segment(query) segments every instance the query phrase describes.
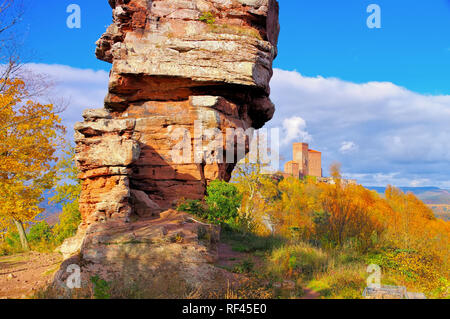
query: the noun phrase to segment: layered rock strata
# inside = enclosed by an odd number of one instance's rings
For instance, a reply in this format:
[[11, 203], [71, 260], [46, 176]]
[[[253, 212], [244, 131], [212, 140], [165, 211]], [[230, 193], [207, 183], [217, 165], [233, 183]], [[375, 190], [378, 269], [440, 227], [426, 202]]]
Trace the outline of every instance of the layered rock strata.
[[[82, 192], [79, 203], [83, 221], [76, 236], [66, 241], [60, 249], [66, 259], [55, 276], [53, 288], [63, 297], [71, 297], [77, 290], [67, 289], [74, 271], [79, 267], [83, 287], [88, 287], [91, 278], [97, 275], [112, 283], [123, 282], [124, 286], [138, 282], [150, 287], [149, 296], [162, 297], [183, 296], [191, 288], [203, 287], [208, 293], [222, 284], [225, 290], [230, 280], [228, 272], [213, 266], [218, 256], [219, 228], [194, 221], [189, 215], [171, 210], [180, 198], [199, 199], [204, 197], [208, 183], [216, 179], [229, 180], [236, 163], [247, 151], [252, 129], [260, 128], [273, 117], [275, 108], [269, 98], [272, 63], [277, 54], [278, 22], [278, 2], [273, 0], [109, 0], [113, 13], [113, 23], [97, 43], [96, 55], [99, 59], [112, 63], [108, 93], [103, 109], [87, 110], [83, 113], [84, 121], [75, 125], [76, 160], [82, 182]], [[180, 288], [176, 293], [164, 294], [162, 290], [172, 290], [173, 286]], [[244, 152], [240, 151], [237, 141], [244, 142]]]
[[[277, 0], [109, 0], [113, 13], [113, 23], [97, 43], [96, 55], [99, 59], [112, 63], [108, 93], [104, 109], [84, 111], [84, 122], [75, 125], [76, 159], [83, 185], [80, 205], [83, 221], [82, 227], [112, 220], [129, 221], [135, 218], [148, 218], [170, 208], [181, 198], [199, 199], [204, 197], [207, 184], [214, 179], [229, 180], [239, 155], [235, 154], [233, 163], [226, 163], [226, 152], [236, 152], [236, 146], [226, 138], [227, 129], [259, 129], [272, 118], [275, 108], [269, 97], [269, 82], [272, 76], [272, 63], [277, 54], [277, 41], [279, 30]], [[195, 123], [206, 129], [212, 129], [224, 135], [219, 151], [208, 149], [209, 134], [195, 132]], [[190, 146], [188, 160], [174, 161], [174, 149], [181, 139], [172, 139], [172, 133], [184, 130], [181, 140]]]

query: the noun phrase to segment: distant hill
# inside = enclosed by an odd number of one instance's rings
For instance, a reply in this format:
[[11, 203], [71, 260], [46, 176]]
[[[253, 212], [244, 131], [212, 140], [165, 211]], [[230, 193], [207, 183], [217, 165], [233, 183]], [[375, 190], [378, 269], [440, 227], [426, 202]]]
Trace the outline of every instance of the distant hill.
[[[436, 187], [398, 187], [404, 192], [411, 192], [417, 195], [428, 192], [434, 192], [447, 191]], [[364, 186], [368, 189], [376, 191], [381, 194], [385, 194], [386, 187], [366, 186]]]
[[[432, 209], [437, 217], [446, 220], [450, 221], [450, 190], [441, 189], [437, 187], [399, 187], [402, 191], [406, 192], [410, 192], [414, 194]], [[376, 187], [366, 186], [367, 189], [373, 190], [383, 195], [385, 192], [386, 187]]]

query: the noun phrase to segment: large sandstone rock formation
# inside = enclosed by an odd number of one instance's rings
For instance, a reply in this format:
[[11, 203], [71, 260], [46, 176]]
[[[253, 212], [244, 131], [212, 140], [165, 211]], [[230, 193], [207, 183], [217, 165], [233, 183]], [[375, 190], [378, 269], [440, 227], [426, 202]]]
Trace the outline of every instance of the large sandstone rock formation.
[[[97, 43], [96, 57], [112, 64], [108, 94], [103, 109], [85, 111], [83, 115], [85, 121], [75, 125], [76, 159], [83, 185], [80, 206], [83, 221], [77, 236], [65, 243], [61, 249], [67, 257], [77, 250], [81, 253], [64, 262], [54, 281], [61, 284], [68, 275], [65, 268], [72, 263], [80, 264], [85, 278], [102, 271], [109, 273], [124, 270], [141, 273], [143, 269], [150, 272], [168, 262], [176, 274], [189, 281], [212, 282], [219, 271], [209, 263], [216, 257], [217, 229], [188, 221], [189, 217], [170, 210], [180, 198], [200, 199], [204, 196], [208, 182], [217, 179], [229, 180], [236, 162], [242, 154], [237, 154], [236, 143], [229, 142], [227, 129], [259, 129], [272, 118], [275, 108], [269, 98], [269, 82], [272, 76], [272, 63], [277, 53], [276, 45], [279, 32], [277, 0], [109, 0], [113, 13], [114, 22]], [[185, 130], [181, 138], [191, 149], [183, 163], [174, 160], [172, 152], [180, 142], [171, 135], [179, 129]], [[211, 150], [209, 133], [196, 133], [196, 124], [223, 134], [223, 143]], [[214, 161], [221, 154], [225, 160], [227, 150], [232, 152], [233, 162]], [[205, 246], [203, 237], [209, 238]]]
[[[109, 0], [113, 13], [114, 22], [98, 42], [96, 54], [99, 59], [112, 63], [108, 95], [105, 100], [105, 108], [100, 110], [87, 110], [84, 114], [85, 121], [76, 125], [77, 163], [82, 172], [83, 188], [80, 204], [84, 226], [112, 219], [128, 220], [133, 215], [145, 217], [173, 207], [175, 201], [183, 197], [196, 199], [204, 196], [208, 182], [217, 179], [229, 180], [235, 164], [206, 160], [218, 154], [208, 154], [208, 136], [195, 136], [194, 122], [198, 120], [205, 129], [214, 128], [225, 134], [228, 128], [259, 128], [272, 118], [275, 108], [269, 98], [269, 82], [272, 76], [272, 62], [278, 52], [276, 47], [279, 30], [277, 0]], [[173, 162], [171, 151], [179, 141], [173, 141], [170, 134], [179, 128], [187, 129], [190, 134], [193, 151], [191, 161], [180, 163]], [[194, 151], [205, 156], [200, 163], [194, 160]], [[195, 147], [199, 139], [205, 141], [201, 149]], [[223, 153], [228, 146], [224, 136]]]

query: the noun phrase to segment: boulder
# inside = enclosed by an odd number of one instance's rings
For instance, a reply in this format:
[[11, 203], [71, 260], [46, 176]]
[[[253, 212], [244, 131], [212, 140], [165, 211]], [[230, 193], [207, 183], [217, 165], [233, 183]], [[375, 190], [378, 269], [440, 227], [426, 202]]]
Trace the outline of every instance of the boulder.
[[56, 247], [56, 252], [60, 252], [63, 256], [64, 260], [68, 259], [73, 256], [80, 253], [83, 241], [86, 234], [86, 231], [82, 228], [80, 228], [76, 235], [73, 237], [69, 238], [64, 241], [62, 245], [57, 248]]

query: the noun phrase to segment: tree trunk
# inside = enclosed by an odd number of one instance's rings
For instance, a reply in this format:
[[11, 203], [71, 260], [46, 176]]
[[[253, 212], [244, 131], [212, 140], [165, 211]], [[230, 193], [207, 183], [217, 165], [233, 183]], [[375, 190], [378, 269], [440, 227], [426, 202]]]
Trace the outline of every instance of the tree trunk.
[[14, 219], [13, 220], [17, 228], [19, 234], [22, 247], [23, 250], [26, 251], [30, 251], [30, 247], [28, 242], [23, 224], [21, 221]]

